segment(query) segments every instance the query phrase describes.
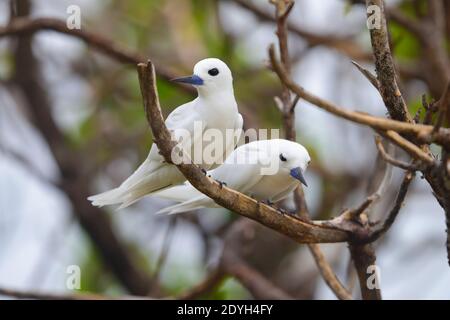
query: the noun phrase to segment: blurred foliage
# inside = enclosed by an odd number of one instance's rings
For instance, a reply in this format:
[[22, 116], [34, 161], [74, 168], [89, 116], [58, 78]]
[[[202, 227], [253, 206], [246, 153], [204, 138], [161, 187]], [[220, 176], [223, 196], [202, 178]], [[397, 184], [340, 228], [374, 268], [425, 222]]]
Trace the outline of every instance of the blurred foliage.
[[86, 257], [80, 264], [80, 268], [82, 271], [81, 282], [81, 286], [80, 291], [88, 293], [95, 292], [107, 292], [113, 295], [116, 294], [116, 295], [120, 294], [122, 290], [120, 286], [115, 279], [109, 272], [105, 272], [105, 269], [98, 254], [91, 244], [87, 243], [86, 246]]

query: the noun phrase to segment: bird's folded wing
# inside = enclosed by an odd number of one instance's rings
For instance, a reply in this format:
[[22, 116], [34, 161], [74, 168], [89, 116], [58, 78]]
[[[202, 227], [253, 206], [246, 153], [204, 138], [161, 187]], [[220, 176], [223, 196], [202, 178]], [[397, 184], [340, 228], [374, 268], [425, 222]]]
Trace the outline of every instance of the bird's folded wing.
[[[178, 107], [170, 113], [165, 122], [166, 126], [171, 133], [174, 140], [179, 142], [182, 148], [187, 151], [190, 152], [193, 146], [202, 136], [207, 123], [206, 119], [203, 119], [201, 115], [194, 109], [195, 100]], [[155, 143], [153, 144], [148, 157], [149, 160], [156, 161], [160, 163], [164, 163], [163, 157], [159, 154], [159, 150]]]
[[[234, 151], [224, 164], [216, 169], [211, 171], [211, 178], [224, 183], [229, 187], [237, 191], [251, 195], [252, 188], [262, 179], [260, 163], [254, 161], [256, 158], [265, 156], [259, 149], [251, 146], [244, 145]], [[217, 204], [211, 199], [205, 195], [201, 194], [189, 184], [173, 187], [155, 194], [164, 198], [179, 201], [184, 200], [181, 203], [159, 210], [157, 214], [173, 214], [185, 212], [206, 207], [211, 208], [217, 207]], [[182, 191], [189, 195], [189, 200], [185, 200], [187, 198], [183, 195], [179, 195]]]

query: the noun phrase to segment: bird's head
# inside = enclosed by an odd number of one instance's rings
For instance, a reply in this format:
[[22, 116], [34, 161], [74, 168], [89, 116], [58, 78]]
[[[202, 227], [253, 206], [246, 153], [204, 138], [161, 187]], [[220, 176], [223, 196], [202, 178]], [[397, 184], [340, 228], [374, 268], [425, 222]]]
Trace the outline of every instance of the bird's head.
[[219, 91], [220, 90], [232, 90], [232, 80], [233, 82], [231, 71], [225, 63], [219, 59], [215, 58], [208, 58], [198, 62], [194, 67], [193, 75], [174, 79], [172, 81], [190, 84], [197, 88], [198, 92], [206, 94]]
[[308, 151], [301, 145], [295, 142], [290, 141], [286, 140], [280, 139], [278, 144], [276, 157], [278, 157], [279, 165], [279, 170], [280, 170], [288, 174], [290, 177], [299, 181], [307, 187], [307, 184], [305, 179], [304, 174], [311, 160]]

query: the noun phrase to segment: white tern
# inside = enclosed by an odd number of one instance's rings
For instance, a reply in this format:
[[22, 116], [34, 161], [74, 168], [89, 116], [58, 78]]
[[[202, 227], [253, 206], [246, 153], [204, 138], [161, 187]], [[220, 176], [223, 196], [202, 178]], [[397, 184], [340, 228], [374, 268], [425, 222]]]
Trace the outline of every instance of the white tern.
[[[295, 142], [282, 139], [256, 141], [243, 145], [235, 149], [222, 165], [207, 173], [212, 178], [235, 190], [248, 195], [258, 200], [276, 202], [286, 198], [301, 182], [307, 187], [304, 174], [310, 162], [310, 157], [307, 150], [301, 145]], [[181, 203], [162, 209], [157, 213], [175, 214], [207, 207], [211, 208], [220, 207], [213, 200], [196, 190], [193, 186], [186, 182], [185, 184], [176, 186], [153, 194], [159, 197], [176, 201]]]
[[[234, 149], [242, 131], [243, 119], [238, 110], [234, 95], [232, 74], [227, 65], [221, 60], [214, 58], [209, 58], [200, 61], [195, 65], [192, 76], [174, 79], [173, 81], [190, 84], [197, 89], [198, 97], [194, 100], [180, 106], [170, 113], [165, 122], [167, 127], [175, 139], [179, 141], [183, 149], [192, 154], [200, 149], [200, 153], [209, 145], [209, 159], [203, 159], [203, 154], [196, 163], [206, 170], [214, 168], [221, 164]], [[96, 206], [120, 204], [120, 208], [126, 207], [147, 195], [184, 182], [186, 179], [174, 165], [167, 163], [159, 153], [157, 145], [153, 144], [146, 160], [139, 166], [137, 170], [118, 187], [109, 191], [87, 198]], [[223, 139], [221, 143], [211, 142], [211, 137], [206, 137], [206, 132], [209, 130], [219, 133]], [[229, 134], [230, 131], [236, 135], [231, 138]], [[187, 134], [190, 139], [185, 139]]]

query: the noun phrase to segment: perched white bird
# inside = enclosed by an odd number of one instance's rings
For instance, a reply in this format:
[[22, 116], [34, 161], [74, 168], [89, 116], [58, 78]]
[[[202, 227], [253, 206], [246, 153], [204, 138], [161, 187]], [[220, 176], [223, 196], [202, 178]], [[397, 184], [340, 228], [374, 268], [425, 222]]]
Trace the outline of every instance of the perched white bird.
[[[285, 198], [301, 183], [307, 186], [303, 175], [310, 161], [310, 157], [306, 149], [298, 143], [282, 139], [256, 141], [243, 145], [234, 150], [222, 165], [207, 173], [215, 180], [225, 183], [228, 187], [248, 195], [258, 200], [276, 202]], [[175, 214], [207, 207], [211, 208], [220, 207], [213, 200], [201, 193], [188, 183], [155, 193], [154, 196], [177, 201], [181, 203], [162, 209], [157, 213]]]
[[[216, 167], [221, 164], [234, 149], [242, 131], [243, 119], [238, 110], [234, 95], [231, 71], [225, 63], [215, 58], [209, 58], [199, 61], [194, 67], [194, 72], [192, 76], [174, 79], [173, 81], [191, 84], [197, 89], [198, 97], [192, 101], [180, 106], [170, 113], [165, 122], [172, 135], [191, 156], [196, 152], [204, 150], [209, 146], [209, 157], [205, 160], [201, 154], [200, 159], [196, 158], [194, 162], [206, 170]], [[153, 144], [147, 158], [132, 175], [128, 178], [117, 188], [88, 198], [96, 206], [120, 204], [120, 208], [126, 207], [147, 195], [184, 182], [185, 178], [174, 165], [166, 163], [160, 154], [157, 145]], [[212, 142], [211, 136], [206, 137], [207, 130], [213, 131], [223, 138], [222, 143]], [[236, 135], [230, 139], [230, 131]]]

